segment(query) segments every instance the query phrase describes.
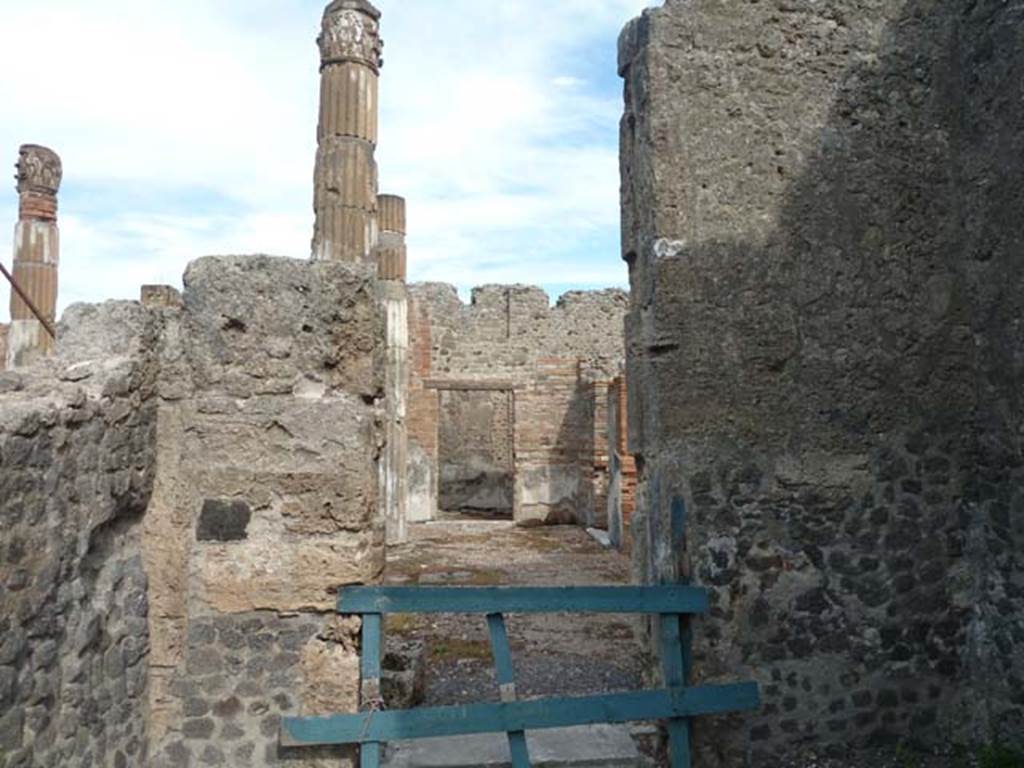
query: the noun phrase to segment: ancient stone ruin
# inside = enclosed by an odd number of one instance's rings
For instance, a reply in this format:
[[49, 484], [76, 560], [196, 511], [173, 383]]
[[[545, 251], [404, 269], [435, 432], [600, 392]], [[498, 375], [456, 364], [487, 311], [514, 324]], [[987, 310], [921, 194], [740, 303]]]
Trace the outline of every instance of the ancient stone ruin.
[[1002, 3], [756, 3], [743, 5], [670, 0], [625, 28], [619, 67], [626, 84], [623, 148], [623, 253], [630, 265], [632, 289], [627, 337], [631, 446], [642, 468], [633, 528], [636, 577], [646, 581], [690, 580], [713, 589], [715, 610], [695, 628], [695, 673], [702, 679], [750, 673], [762, 681], [765, 706], [757, 716], [705, 724], [695, 735], [703, 765], [776, 765], [812, 751], [840, 758], [857, 749], [906, 743], [932, 749], [997, 741], [1020, 742], [1024, 731], [1024, 498], [1021, 494], [1023, 226], [1020, 214], [1024, 141], [1022, 10]]
[[[765, 705], [756, 714], [704, 720], [693, 734], [699, 766], [862, 765], [903, 746], [940, 754], [997, 742], [1024, 747], [1024, 496], [1022, 492], [1022, 180], [1024, 176], [1024, 12], [1008, 3], [721, 2], [670, 0], [631, 23], [621, 35], [623, 248], [632, 291], [570, 292], [553, 304], [542, 289], [519, 285], [477, 287], [467, 305], [450, 284], [408, 284], [406, 199], [378, 192], [377, 109], [382, 64], [381, 15], [368, 0], [335, 0], [326, 7], [320, 37], [321, 89], [311, 259], [222, 255], [192, 262], [179, 289], [143, 285], [139, 300], [69, 306], [56, 328], [60, 159], [43, 146], [21, 147], [10, 325], [0, 332], [0, 767], [355, 766], [355, 750], [289, 751], [277, 739], [280, 717], [356, 711], [367, 703], [360, 676], [359, 620], [334, 613], [339, 587], [381, 582], [396, 550], [412, 564], [392, 579], [437, 584], [452, 576], [424, 550], [446, 521], [509, 520], [500, 536], [522, 561], [540, 525], [603, 528], [640, 583], [695, 583], [712, 590], [713, 611], [693, 624], [693, 680], [758, 679]], [[631, 626], [591, 623], [600, 644], [624, 633], [636, 667], [658, 646], [634, 644]], [[576, 568], [600, 559], [575, 545], [557, 551]], [[600, 552], [603, 574], [619, 574], [616, 551]], [[561, 579], [560, 562], [546, 562], [537, 579]], [[469, 577], [488, 585], [500, 569], [482, 569]], [[400, 659], [396, 666], [409, 680], [423, 673]]]
[[623, 321], [629, 297], [622, 291], [565, 294], [553, 308], [543, 290], [524, 286], [487, 286], [475, 289], [470, 306], [462, 303], [453, 285], [422, 284], [411, 287], [410, 317], [409, 446], [409, 520], [433, 520], [439, 513], [467, 511], [488, 515], [506, 515], [523, 524], [569, 522], [603, 526], [607, 515], [606, 493], [595, 485], [595, 468], [607, 452], [607, 418], [605, 414], [609, 386], [622, 367]]

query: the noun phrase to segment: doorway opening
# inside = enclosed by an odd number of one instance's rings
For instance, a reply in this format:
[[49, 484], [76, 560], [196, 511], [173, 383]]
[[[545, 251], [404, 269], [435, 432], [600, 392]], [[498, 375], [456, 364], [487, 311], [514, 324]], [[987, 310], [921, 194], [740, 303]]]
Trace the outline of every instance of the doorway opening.
[[513, 519], [515, 479], [514, 432], [514, 404], [512, 390], [489, 390], [451, 389], [439, 391], [438, 448], [438, 507], [441, 517], [461, 516], [485, 519]]

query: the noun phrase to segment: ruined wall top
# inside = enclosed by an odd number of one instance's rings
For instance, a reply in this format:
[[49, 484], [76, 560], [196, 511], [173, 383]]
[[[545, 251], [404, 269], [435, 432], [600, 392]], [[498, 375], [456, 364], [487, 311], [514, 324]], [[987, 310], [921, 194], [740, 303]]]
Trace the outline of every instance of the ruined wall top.
[[351, 62], [363, 64], [378, 72], [383, 63], [382, 55], [383, 45], [379, 30], [380, 11], [367, 0], [336, 0], [325, 9], [322, 25], [322, 32], [318, 40], [321, 56], [322, 68], [332, 64]]
[[463, 303], [455, 287], [444, 283], [413, 283], [409, 288], [415, 320], [412, 334], [431, 339], [432, 375], [439, 377], [529, 377], [531, 368], [537, 361], [547, 358], [578, 358], [594, 369], [607, 369], [608, 375], [616, 375], [624, 355], [624, 322], [630, 295], [619, 289], [571, 292], [564, 295], [552, 307], [548, 294], [539, 287], [523, 285], [487, 285], [474, 288], [470, 304]]

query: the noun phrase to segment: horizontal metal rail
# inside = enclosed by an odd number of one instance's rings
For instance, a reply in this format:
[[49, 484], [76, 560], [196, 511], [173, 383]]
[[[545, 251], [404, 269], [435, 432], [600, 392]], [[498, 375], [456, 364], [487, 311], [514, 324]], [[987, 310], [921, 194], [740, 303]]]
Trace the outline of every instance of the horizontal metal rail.
[[717, 714], [757, 708], [759, 704], [758, 685], [751, 683], [717, 686], [706, 686], [611, 694], [579, 698], [561, 698], [394, 711], [383, 711], [318, 718], [286, 718], [282, 721], [281, 744], [288, 747], [360, 744], [487, 733], [550, 729], [602, 723], [619, 723]]
[[709, 610], [708, 594], [704, 589], [681, 586], [656, 587], [572, 587], [550, 588], [506, 587], [462, 588], [430, 587], [358, 587], [341, 589], [338, 600], [338, 612], [343, 614], [450, 613], [572, 613], [703, 614]]
[[[362, 713], [282, 719], [280, 744], [289, 748], [360, 744], [360, 768], [380, 768], [383, 744], [393, 741], [502, 732], [507, 733], [513, 768], [531, 768], [526, 731], [607, 723], [667, 720], [672, 768], [690, 768], [690, 717], [756, 709], [760, 703], [757, 683], [688, 687], [690, 660], [688, 616], [709, 611], [709, 594], [703, 589], [678, 585], [642, 587], [495, 587], [479, 588], [423, 587], [353, 587], [340, 590], [337, 612], [362, 616]], [[509, 613], [648, 613], [657, 617], [666, 688], [655, 690], [570, 698], [518, 701], [510, 645], [504, 617]], [[384, 614], [450, 613], [486, 615], [502, 702], [384, 712], [381, 697], [381, 664]]]

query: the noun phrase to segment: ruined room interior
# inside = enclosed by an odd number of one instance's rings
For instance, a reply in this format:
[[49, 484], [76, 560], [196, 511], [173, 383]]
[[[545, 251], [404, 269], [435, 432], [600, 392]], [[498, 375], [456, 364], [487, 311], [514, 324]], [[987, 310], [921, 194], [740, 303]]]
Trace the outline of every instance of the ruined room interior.
[[[708, 612], [685, 624], [687, 685], [755, 680], [761, 697], [755, 710], [698, 719], [685, 734], [696, 766], [716, 768], [896, 766], [1008, 768], [1024, 765], [1024, 452], [1024, 285], [1024, 8], [1000, 1], [752, 2], [665, 0], [625, 26], [619, 40], [622, 253], [595, 256], [626, 262], [630, 287], [551, 294], [524, 284], [482, 284], [464, 300], [454, 284], [409, 281], [418, 256], [409, 243], [415, 199], [380, 191], [378, 156], [387, 18], [368, 0], [332, 0], [315, 31], [320, 69], [310, 257], [207, 256], [191, 261], [180, 285], [143, 284], [137, 300], [70, 304], [58, 318], [61, 251], [58, 198], [69, 175], [55, 147], [20, 146], [9, 321], [0, 335], [0, 767], [354, 766], [364, 759], [354, 747], [297, 748], [281, 741], [282, 719], [493, 702], [509, 703], [509, 690], [496, 678], [487, 623], [449, 614], [387, 615], [379, 689], [366, 686], [361, 618], [337, 611], [338, 594], [351, 587], [694, 586], [707, 592]], [[517, 673], [511, 701], [671, 687], [659, 622], [619, 614], [513, 614], [507, 627]], [[529, 743], [555, 765], [674, 766], [662, 722], [646, 721], [555, 733]], [[504, 733], [489, 742], [448, 742], [450, 765], [480, 765], [466, 750], [498, 748], [492, 765], [510, 764]], [[437, 767], [441, 745], [386, 750], [383, 765]]]

